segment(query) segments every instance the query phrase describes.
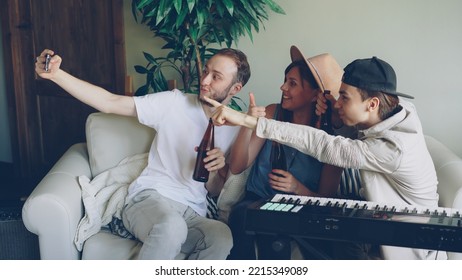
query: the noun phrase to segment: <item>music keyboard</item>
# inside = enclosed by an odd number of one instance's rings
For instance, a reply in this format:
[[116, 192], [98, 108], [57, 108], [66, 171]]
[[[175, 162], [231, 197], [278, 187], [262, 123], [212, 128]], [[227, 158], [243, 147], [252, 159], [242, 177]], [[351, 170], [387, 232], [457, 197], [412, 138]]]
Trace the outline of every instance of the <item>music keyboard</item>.
[[246, 215], [246, 230], [250, 233], [268, 233], [320, 239], [359, 242], [447, 251], [462, 252], [462, 211], [457, 209], [437, 207], [433, 208], [405, 205], [385, 205], [367, 201], [362, 201], [277, 194], [272, 199], [256, 202], [249, 206]]

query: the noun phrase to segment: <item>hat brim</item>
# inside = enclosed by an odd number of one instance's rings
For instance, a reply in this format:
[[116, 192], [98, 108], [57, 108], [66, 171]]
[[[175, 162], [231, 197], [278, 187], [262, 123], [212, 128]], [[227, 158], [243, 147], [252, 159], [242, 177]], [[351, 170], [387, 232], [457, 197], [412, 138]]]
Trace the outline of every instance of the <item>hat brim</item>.
[[410, 99], [414, 99], [414, 97], [410, 95], [395, 91], [389, 91], [385, 90], [382, 88], [378, 87], [372, 88], [368, 85], [362, 84], [360, 80], [358, 79], [346, 78], [346, 76], [342, 77], [342, 82], [345, 84], [361, 89], [371, 91], [376, 91], [391, 95], [398, 96]]
[[397, 80], [395, 72], [391, 65], [375, 56], [371, 58], [357, 59], [348, 64], [344, 69], [344, 73], [342, 77], [342, 83], [367, 91], [378, 92], [398, 97], [398, 96], [406, 98], [413, 99], [413, 96], [396, 91]]
[[410, 99], [414, 99], [414, 96], [413, 96], [406, 94], [398, 92], [384, 92], [384, 93], [397, 96], [404, 97]]
[[303, 61], [308, 68], [314, 78], [318, 88], [323, 92], [329, 91], [337, 99], [339, 91], [343, 74], [343, 70], [335, 59], [331, 54], [327, 53], [320, 54], [312, 57], [306, 58], [299, 49], [295, 46], [291, 46], [290, 53], [292, 62], [297, 61]]
[[319, 74], [313, 66], [309, 61], [296, 46], [291, 46], [290, 50], [290, 54], [292, 62], [300, 60], [303, 60], [306, 64], [310, 70], [313, 75], [318, 86], [322, 91], [325, 91], [325, 88], [323, 84]]

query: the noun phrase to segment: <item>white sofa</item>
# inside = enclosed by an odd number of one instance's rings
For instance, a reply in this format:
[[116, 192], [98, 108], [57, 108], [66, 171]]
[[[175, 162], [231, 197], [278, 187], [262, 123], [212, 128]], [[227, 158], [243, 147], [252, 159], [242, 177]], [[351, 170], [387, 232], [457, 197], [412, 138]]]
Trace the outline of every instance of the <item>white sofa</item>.
[[[438, 182], [439, 206], [458, 209], [462, 209], [462, 159], [444, 145], [439, 141], [433, 137], [426, 135], [426, 139], [427, 147], [433, 160], [437, 174]], [[455, 259], [462, 260], [462, 253], [458, 253], [448, 252], [448, 259]]]
[[[82, 202], [81, 189], [77, 177], [83, 175], [91, 179], [101, 173], [114, 167], [122, 160], [130, 156], [148, 152], [156, 131], [141, 124], [134, 118], [101, 113], [93, 113], [88, 117], [86, 125], [86, 143], [78, 143], [69, 148], [36, 187], [26, 201], [23, 208], [22, 215], [24, 223], [27, 229], [38, 236], [39, 242], [41, 259], [132, 259], [136, 259], [140, 248], [140, 242], [130, 239], [122, 238], [107, 231], [102, 231], [92, 236], [84, 244], [83, 249], [80, 253], [74, 244], [74, 238], [78, 225], [84, 214], [84, 206]], [[243, 196], [243, 187], [247, 175], [247, 171], [237, 175], [231, 175], [226, 181], [217, 203], [219, 210], [219, 219], [226, 222], [231, 206]], [[183, 253], [176, 257], [180, 259], [187, 257]], [[237, 188], [233, 186], [242, 186]]]
[[[60, 159], [37, 186], [28, 198], [24, 206], [22, 215], [24, 223], [27, 229], [38, 236], [39, 242], [41, 259], [136, 259], [140, 246], [139, 242], [123, 238], [104, 231], [95, 234], [85, 242], [82, 252], [79, 252], [73, 242], [77, 227], [84, 214], [81, 192], [77, 177], [83, 175], [92, 178], [104, 171], [116, 166], [121, 160], [129, 156], [147, 152], [155, 134], [153, 130], [138, 123], [135, 119], [108, 114], [94, 113], [89, 116], [86, 126], [87, 142], [73, 145]], [[433, 137], [426, 136], [427, 144], [434, 161], [439, 181], [440, 206], [462, 209], [462, 160]], [[231, 205], [242, 196], [243, 186], [247, 175], [245, 171], [243, 174], [230, 176], [226, 182], [218, 201], [221, 220], [226, 221]], [[450, 259], [458, 258], [462, 259], [461, 254], [450, 253]], [[176, 257], [184, 259], [185, 255], [180, 255]]]

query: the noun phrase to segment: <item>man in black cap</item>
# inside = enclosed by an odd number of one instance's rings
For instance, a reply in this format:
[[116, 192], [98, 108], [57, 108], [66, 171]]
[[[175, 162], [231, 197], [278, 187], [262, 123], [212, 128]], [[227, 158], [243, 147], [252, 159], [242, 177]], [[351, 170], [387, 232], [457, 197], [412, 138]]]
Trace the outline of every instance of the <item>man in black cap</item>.
[[[413, 105], [399, 97], [413, 98], [414, 97], [396, 91], [396, 76], [392, 66], [374, 56], [373, 58], [355, 60], [345, 68], [338, 100], [332, 99], [338, 120], [347, 126], [354, 127], [359, 131], [356, 140], [331, 135], [311, 127], [278, 122], [261, 117], [257, 118], [237, 112], [211, 100], [206, 99], [217, 108], [213, 118], [216, 125], [235, 124], [255, 129], [257, 136], [277, 141], [283, 144], [293, 147], [326, 163], [346, 168], [360, 169], [361, 175], [361, 194], [364, 199], [401, 208], [411, 205], [417, 205], [435, 209], [438, 201], [436, 172], [425, 142], [420, 121]], [[446, 253], [427, 250], [385, 246], [381, 246], [381, 252], [384, 259], [446, 259]], [[318, 113], [323, 112], [325, 99], [321, 96], [318, 105]]]

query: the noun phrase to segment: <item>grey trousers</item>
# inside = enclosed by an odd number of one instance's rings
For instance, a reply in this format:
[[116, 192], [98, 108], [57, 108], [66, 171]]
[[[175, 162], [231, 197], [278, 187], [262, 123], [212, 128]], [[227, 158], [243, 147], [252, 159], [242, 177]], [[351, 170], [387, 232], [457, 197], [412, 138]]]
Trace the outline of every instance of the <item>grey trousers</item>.
[[182, 252], [189, 259], [210, 259], [215, 260], [226, 259], [233, 245], [231, 232], [228, 226], [222, 222], [204, 217], [199, 215], [189, 207], [181, 203], [169, 199], [161, 195], [155, 190], [144, 190], [131, 199], [124, 208], [122, 214], [122, 219], [125, 227], [137, 238], [143, 243], [138, 259], [153, 259], [162, 260], [173, 259]]

